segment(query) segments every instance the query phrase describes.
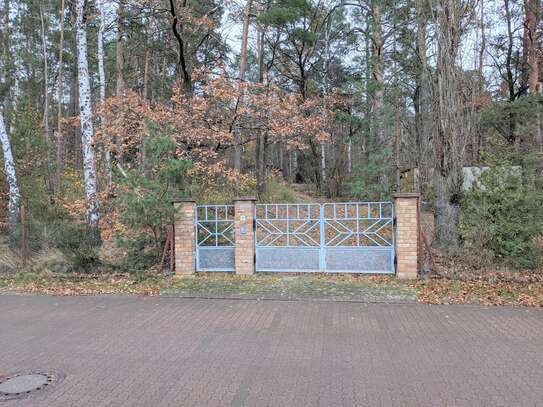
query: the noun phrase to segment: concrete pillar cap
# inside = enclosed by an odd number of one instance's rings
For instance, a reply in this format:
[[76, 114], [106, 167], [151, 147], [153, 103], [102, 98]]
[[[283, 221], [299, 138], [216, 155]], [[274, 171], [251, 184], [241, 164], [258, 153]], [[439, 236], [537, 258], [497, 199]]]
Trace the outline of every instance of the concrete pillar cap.
[[397, 193], [393, 194], [393, 198], [397, 199], [398, 198], [420, 198], [420, 193], [413, 193], [405, 192], [403, 193]]
[[189, 198], [174, 198], [172, 199], [172, 203], [195, 203], [196, 201], [196, 199], [191, 197]]
[[234, 199], [234, 201], [251, 201], [256, 202], [257, 200], [256, 196], [242, 196]]

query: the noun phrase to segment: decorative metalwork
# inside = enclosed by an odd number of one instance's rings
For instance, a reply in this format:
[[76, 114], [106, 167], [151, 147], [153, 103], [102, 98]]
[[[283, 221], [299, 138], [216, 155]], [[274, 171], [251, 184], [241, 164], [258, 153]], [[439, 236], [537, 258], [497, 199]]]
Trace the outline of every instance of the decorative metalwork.
[[393, 204], [389, 202], [356, 202], [354, 203], [340, 203], [324, 204], [323, 213], [324, 215], [323, 220], [325, 224], [325, 245], [332, 247], [387, 247], [393, 245]]
[[325, 272], [394, 273], [393, 203], [387, 202], [349, 202], [347, 203], [312, 204], [265, 204], [256, 206], [255, 223], [256, 265], [257, 271]]
[[197, 271], [234, 271], [235, 267], [234, 258], [234, 205], [198, 205], [196, 208], [196, 267]]

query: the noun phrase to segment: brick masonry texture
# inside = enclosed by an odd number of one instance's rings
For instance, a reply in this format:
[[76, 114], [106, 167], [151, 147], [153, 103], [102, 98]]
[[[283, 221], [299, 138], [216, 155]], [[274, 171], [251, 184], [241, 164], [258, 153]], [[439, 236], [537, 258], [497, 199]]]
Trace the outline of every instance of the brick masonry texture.
[[402, 196], [401, 194], [395, 197], [396, 233], [395, 247], [397, 261], [396, 272], [397, 278], [408, 279], [413, 279], [417, 278], [418, 270], [418, 257], [420, 248], [419, 225], [419, 197], [415, 195], [410, 195]]
[[195, 274], [195, 252], [196, 248], [195, 239], [195, 202], [175, 202], [174, 205], [177, 209], [175, 217], [175, 271], [177, 275]]
[[0, 376], [35, 369], [52, 369], [66, 374], [62, 383], [24, 399], [0, 403], [1, 407], [202, 406], [275, 406], [296, 407], [367, 406], [449, 406], [543, 406], [543, 310], [503, 307], [487, 308], [472, 306], [435, 306], [411, 304], [369, 304], [305, 301], [265, 301], [201, 300], [143, 297], [58, 297], [0, 294]]
[[254, 212], [255, 204], [254, 200], [237, 200], [235, 203], [235, 221], [234, 225], [235, 231], [235, 270], [236, 274], [247, 275], [254, 274], [255, 270], [254, 259], [255, 251], [254, 232], [253, 228], [254, 220]]

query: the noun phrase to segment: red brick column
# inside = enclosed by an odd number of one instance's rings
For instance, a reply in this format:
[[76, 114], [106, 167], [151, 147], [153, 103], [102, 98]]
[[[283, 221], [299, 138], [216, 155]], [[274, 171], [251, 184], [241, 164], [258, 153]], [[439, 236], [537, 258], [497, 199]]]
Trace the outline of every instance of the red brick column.
[[196, 248], [195, 237], [195, 213], [196, 205], [194, 199], [181, 199], [173, 201], [173, 205], [176, 210], [175, 216], [174, 233], [175, 261], [175, 271], [176, 275], [190, 275], [195, 273], [195, 252]]
[[235, 200], [235, 220], [234, 224], [235, 232], [235, 274], [248, 275], [254, 274], [255, 270], [254, 258], [255, 252], [254, 229], [254, 215], [256, 198], [252, 197], [243, 197]]
[[420, 236], [419, 223], [419, 205], [420, 195], [415, 193], [399, 193], [394, 195], [395, 204], [396, 230], [395, 248], [397, 261], [396, 272], [397, 277], [401, 279], [416, 279], [418, 275], [419, 265]]

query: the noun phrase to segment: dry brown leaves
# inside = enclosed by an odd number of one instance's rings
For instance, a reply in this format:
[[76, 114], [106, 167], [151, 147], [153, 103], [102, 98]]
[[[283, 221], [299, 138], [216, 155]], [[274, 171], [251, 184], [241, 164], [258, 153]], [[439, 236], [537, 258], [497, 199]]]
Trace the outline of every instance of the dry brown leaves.
[[42, 275], [37, 274], [23, 276], [19, 275], [10, 277], [8, 276], [0, 277], [0, 291], [8, 292], [31, 293], [64, 296], [84, 295], [115, 294], [158, 295], [160, 292], [160, 280], [156, 278], [151, 278], [140, 280], [132, 276], [123, 274], [113, 275], [87, 275], [81, 274], [61, 275]]

